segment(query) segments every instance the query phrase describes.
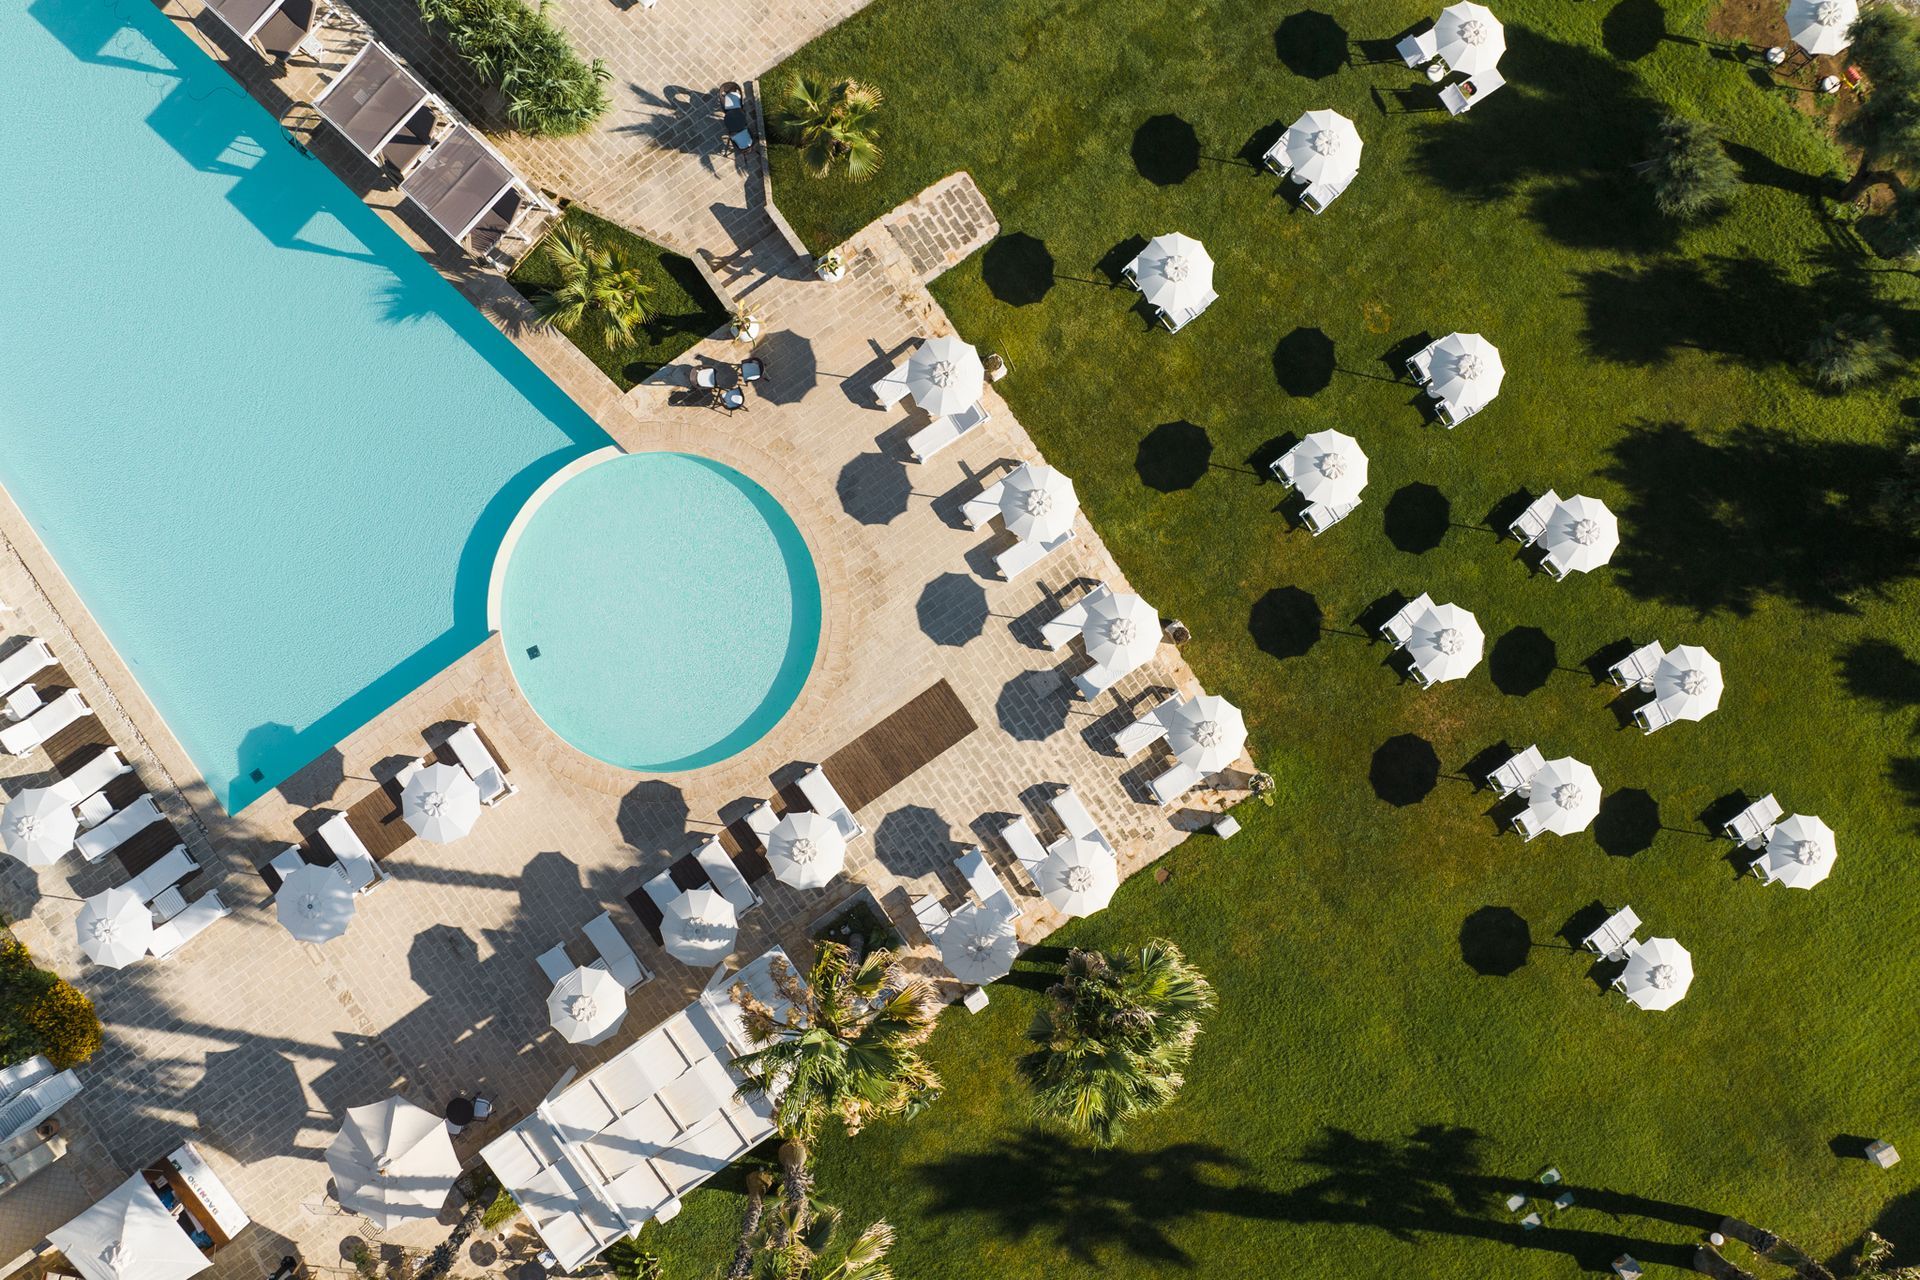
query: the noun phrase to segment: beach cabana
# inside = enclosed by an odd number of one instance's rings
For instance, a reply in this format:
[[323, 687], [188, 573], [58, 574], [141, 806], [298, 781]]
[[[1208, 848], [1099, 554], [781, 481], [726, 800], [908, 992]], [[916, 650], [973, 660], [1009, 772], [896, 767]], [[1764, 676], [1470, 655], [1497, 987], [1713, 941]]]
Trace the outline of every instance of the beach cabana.
[[370, 161], [389, 166], [404, 178], [430, 150], [440, 115], [430, 93], [381, 42], [370, 41], [362, 47], [345, 69], [323, 89], [313, 104], [318, 113]]
[[520, 218], [531, 208], [550, 208], [511, 168], [487, 142], [465, 124], [452, 127], [402, 183], [402, 191], [451, 241], [477, 255], [484, 255], [515, 231]]
[[187, 1280], [212, 1264], [142, 1174], [136, 1173], [76, 1218], [48, 1233], [48, 1238], [84, 1280]]
[[240, 39], [268, 59], [282, 61], [309, 50], [317, 41], [317, 29], [326, 7], [323, 0], [205, 0], [205, 8]]

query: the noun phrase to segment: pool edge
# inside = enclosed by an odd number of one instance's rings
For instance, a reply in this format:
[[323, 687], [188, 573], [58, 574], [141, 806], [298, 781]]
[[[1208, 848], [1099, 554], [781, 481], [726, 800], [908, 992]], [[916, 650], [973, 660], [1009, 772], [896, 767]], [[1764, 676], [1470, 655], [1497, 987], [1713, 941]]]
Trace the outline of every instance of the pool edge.
[[489, 576], [486, 611], [486, 627], [491, 636], [501, 632], [501, 613], [505, 579], [511, 556], [526, 528], [541, 506], [564, 484], [587, 470], [618, 457], [628, 456], [628, 451], [616, 442], [591, 452], [562, 467], [546, 479], [529, 497], [514, 517], [495, 552]]

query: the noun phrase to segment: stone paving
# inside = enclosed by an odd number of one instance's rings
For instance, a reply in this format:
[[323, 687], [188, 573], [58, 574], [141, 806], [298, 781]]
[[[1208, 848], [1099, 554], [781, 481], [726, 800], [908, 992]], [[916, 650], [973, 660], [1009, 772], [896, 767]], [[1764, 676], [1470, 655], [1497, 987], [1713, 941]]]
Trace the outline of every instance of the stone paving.
[[[845, 279], [823, 283], [766, 208], [757, 154], [734, 168], [715, 204], [682, 209], [670, 221], [766, 321], [757, 349], [769, 368], [747, 411], [729, 416], [695, 404], [671, 376], [622, 394], [563, 340], [535, 325], [505, 282], [446, 253], [434, 260], [627, 450], [684, 449], [720, 459], [764, 484], [792, 515], [816, 558], [826, 610], [818, 659], [802, 697], [766, 738], [730, 761], [691, 773], [646, 778], [585, 757], [549, 731], [519, 693], [495, 636], [238, 816], [225, 815], [12, 503], [0, 498], [0, 596], [15, 606], [6, 630], [46, 637], [207, 869], [192, 891], [215, 887], [236, 911], [172, 959], [114, 973], [85, 965], [72, 934], [79, 899], [120, 877], [111, 867], [4, 868], [0, 898], [24, 941], [96, 999], [108, 1036], [70, 1113], [84, 1135], [60, 1173], [93, 1194], [192, 1135], [256, 1221], [209, 1274], [254, 1279], [297, 1248], [319, 1275], [345, 1274], [341, 1243], [363, 1225], [326, 1212], [323, 1151], [342, 1109], [398, 1090], [431, 1107], [464, 1090], [493, 1098], [499, 1113], [458, 1140], [466, 1157], [540, 1098], [565, 1068], [591, 1066], [686, 1001], [705, 977], [658, 952], [621, 898], [803, 762], [819, 761], [943, 677], [982, 727], [862, 812], [845, 879], [810, 895], [763, 881], [765, 904], [742, 919], [741, 959], [777, 941], [799, 952], [813, 923], [863, 885], [900, 921], [913, 893], [963, 894], [952, 858], [977, 841], [1028, 909], [1022, 936], [1037, 939], [1059, 923], [991, 834], [1007, 815], [1025, 813], [1053, 835], [1044, 797], [1060, 783], [1076, 787], [1133, 873], [1208, 820], [1224, 798], [1201, 792], [1170, 814], [1145, 797], [1153, 758], [1117, 759], [1110, 737], [1155, 690], [1198, 688], [1177, 650], [1163, 645], [1155, 661], [1091, 704], [1071, 699], [1064, 678], [1082, 659], [1038, 647], [1038, 624], [1097, 580], [1123, 588], [1124, 576], [1084, 517], [1075, 543], [1014, 584], [989, 576], [1001, 535], [960, 526], [959, 504], [1015, 462], [1039, 456], [1003, 401], [989, 389], [992, 422], [924, 465], [904, 461], [917, 411], [876, 409], [866, 389], [915, 339], [950, 329], [923, 280], [993, 235], [992, 213], [961, 174], [849, 241]], [[459, 719], [480, 723], [520, 788], [455, 845], [407, 844], [384, 864], [390, 878], [363, 898], [348, 935], [322, 948], [296, 943], [276, 925], [258, 865], [442, 737]], [[569, 1046], [547, 1027], [535, 955], [560, 941], [587, 957], [578, 926], [607, 909], [658, 977], [634, 993], [622, 1033], [594, 1051]], [[700, 20], [698, 40], [654, 19], [697, 25], [686, 0], [663, 0], [655, 10], [593, 10], [669, 66], [672, 39], [711, 44], [726, 21]], [[703, 155], [667, 148], [642, 130], [596, 140], [668, 173], [707, 172]], [[299, 67], [269, 85], [244, 62], [242, 79], [295, 128], [316, 77]], [[36, 1197], [0, 1197], [0, 1243], [59, 1225]], [[314, 148], [393, 219], [392, 195], [316, 134]], [[735, 63], [779, 55], [765, 22], [743, 20]], [[5, 793], [47, 780], [48, 761], [35, 755], [0, 765]], [[445, 1231], [433, 1222], [388, 1234], [384, 1242], [426, 1246]], [[737, 359], [746, 347], [716, 338], [686, 360]], [[806, 5], [782, 37], [853, 6]], [[351, 42], [329, 39], [333, 66]]]

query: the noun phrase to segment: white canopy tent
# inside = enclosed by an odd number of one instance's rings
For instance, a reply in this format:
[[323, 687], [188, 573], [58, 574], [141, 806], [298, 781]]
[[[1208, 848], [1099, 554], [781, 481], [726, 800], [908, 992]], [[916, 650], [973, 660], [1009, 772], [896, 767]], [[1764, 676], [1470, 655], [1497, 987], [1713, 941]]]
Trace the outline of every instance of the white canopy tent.
[[1292, 448], [1292, 485], [1309, 502], [1338, 506], [1358, 502], [1368, 480], [1368, 457], [1352, 436], [1335, 430], [1323, 430], [1309, 435]]
[[461, 1169], [444, 1119], [404, 1099], [396, 1097], [349, 1109], [341, 1129], [327, 1150], [327, 1161], [340, 1205], [384, 1229], [401, 1222], [436, 1217]]
[[57, 786], [25, 789], [10, 800], [0, 815], [0, 837], [8, 854], [29, 866], [38, 867], [52, 865], [74, 847], [78, 829], [78, 820], [71, 803]]
[[1203, 775], [1215, 773], [1231, 765], [1239, 756], [1245, 745], [1247, 734], [1243, 713], [1220, 695], [1201, 694], [1197, 697], [1160, 707], [1155, 714], [1160, 723], [1166, 727], [1168, 745], [1180, 760]]
[[135, 1174], [76, 1218], [47, 1234], [49, 1240], [86, 1280], [185, 1280], [212, 1265], [209, 1259], [191, 1240], [142, 1175]]
[[1811, 56], [1837, 55], [1850, 45], [1852, 28], [1859, 15], [1857, 0], [1791, 0], [1787, 9], [1787, 24], [1792, 40]]
[[482, 811], [479, 790], [472, 777], [464, 770], [449, 764], [433, 764], [417, 770], [407, 782], [402, 794], [402, 813], [409, 826], [424, 839], [437, 843], [448, 843], [468, 835]]
[[1723, 691], [1723, 681], [1720, 664], [1709, 652], [1696, 645], [1682, 645], [1664, 654], [1654, 673], [1654, 701], [1670, 718], [1699, 721], [1718, 707]]
[[941, 960], [962, 983], [986, 984], [1005, 976], [1018, 954], [1019, 944], [1015, 929], [1017, 910], [1005, 902], [990, 906], [970, 903], [954, 913], [938, 932]]
[[1506, 48], [1503, 26], [1487, 7], [1477, 3], [1465, 2], [1452, 5], [1442, 11], [1436, 24], [1435, 36], [1439, 58], [1452, 70], [1470, 76], [1477, 75], [1496, 66]]
[[296, 939], [316, 944], [326, 942], [344, 933], [353, 916], [356, 904], [351, 884], [338, 867], [303, 863], [283, 879], [275, 897], [276, 914], [279, 921]]
[[1115, 856], [1111, 850], [1093, 841], [1070, 837], [1050, 846], [1048, 856], [1036, 867], [1035, 880], [1046, 900], [1069, 917], [1086, 916], [1107, 906], [1118, 886], [1119, 878]]
[[1537, 544], [1566, 572], [1588, 572], [1608, 562], [1619, 544], [1618, 518], [1600, 501], [1582, 494], [1560, 501], [1549, 516]]
[[1669, 1009], [1684, 997], [1694, 976], [1691, 954], [1673, 938], [1654, 938], [1638, 948], [1629, 958], [1618, 983], [1627, 998], [1642, 1009], [1657, 1011]]
[[1837, 856], [1836, 836], [1828, 825], [1816, 816], [1793, 814], [1776, 825], [1761, 858], [1767, 875], [1793, 888], [1809, 889], [1824, 880], [1831, 872]]
[[139, 895], [124, 887], [115, 887], [88, 898], [76, 919], [76, 933], [82, 949], [95, 963], [118, 970], [145, 957], [151, 940], [153, 925], [152, 913]]
[[1531, 781], [1528, 803], [1529, 816], [1543, 830], [1562, 836], [1574, 835], [1584, 830], [1597, 816], [1602, 796], [1602, 790], [1591, 767], [1569, 756], [1546, 762], [1535, 774]]
[[1163, 312], [1179, 313], [1203, 303], [1212, 291], [1214, 263], [1198, 240], [1177, 232], [1158, 236], [1151, 240], [1136, 260], [1135, 282], [1148, 302]]
[[1049, 542], [1059, 537], [1072, 527], [1078, 508], [1077, 496], [1071, 479], [1050, 466], [1042, 464], [1023, 464], [1002, 481], [999, 507], [1007, 531], [1026, 542]]
[[1484, 633], [1473, 614], [1457, 605], [1449, 603], [1431, 607], [1413, 620], [1411, 633], [1406, 648], [1416, 670], [1425, 683], [1434, 684], [1463, 678], [1477, 666], [1484, 649]]
[[1088, 656], [1102, 667], [1125, 673], [1136, 669], [1153, 657], [1161, 637], [1158, 611], [1139, 596], [1127, 592], [1102, 596], [1088, 607], [1082, 637]]
[[1504, 366], [1498, 349], [1478, 333], [1453, 332], [1436, 343], [1431, 354], [1431, 395], [1453, 407], [1455, 417], [1464, 417], [1482, 408], [1496, 397], [1504, 377]]
[[720, 963], [732, 952], [737, 934], [738, 918], [734, 906], [712, 888], [703, 886], [682, 893], [671, 901], [664, 912], [661, 930], [664, 948], [671, 955], [691, 965], [708, 965]]
[[1289, 126], [1282, 138], [1284, 152], [1294, 178], [1304, 184], [1329, 182], [1341, 186], [1357, 174], [1363, 143], [1352, 121], [1338, 112], [1322, 109], [1307, 112]]
[[551, 1024], [570, 1043], [590, 1045], [600, 1043], [618, 1028], [628, 1011], [625, 989], [607, 968], [582, 965], [573, 969], [556, 982], [547, 1000]]
[[906, 372], [906, 383], [909, 393], [920, 408], [935, 417], [960, 413], [979, 403], [985, 384], [984, 367], [976, 349], [956, 336], [946, 335], [926, 341], [909, 359]]
[[781, 882], [798, 889], [817, 889], [823, 887], [843, 870], [845, 857], [845, 838], [837, 825], [825, 815], [809, 810], [791, 811], [783, 817], [767, 838], [768, 859], [775, 875]]

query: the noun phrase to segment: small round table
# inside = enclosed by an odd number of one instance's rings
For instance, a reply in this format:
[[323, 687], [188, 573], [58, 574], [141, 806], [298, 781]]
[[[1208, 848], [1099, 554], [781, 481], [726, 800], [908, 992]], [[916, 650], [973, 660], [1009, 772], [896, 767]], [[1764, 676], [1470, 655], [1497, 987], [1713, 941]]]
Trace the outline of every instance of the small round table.
[[475, 1115], [474, 1102], [462, 1094], [449, 1101], [446, 1107], [446, 1119], [456, 1126], [462, 1127], [473, 1122]]
[[1445, 65], [1440, 60], [1436, 59], [1425, 66], [1425, 73], [1428, 80], [1433, 83], [1438, 83], [1446, 78], [1448, 71]]

